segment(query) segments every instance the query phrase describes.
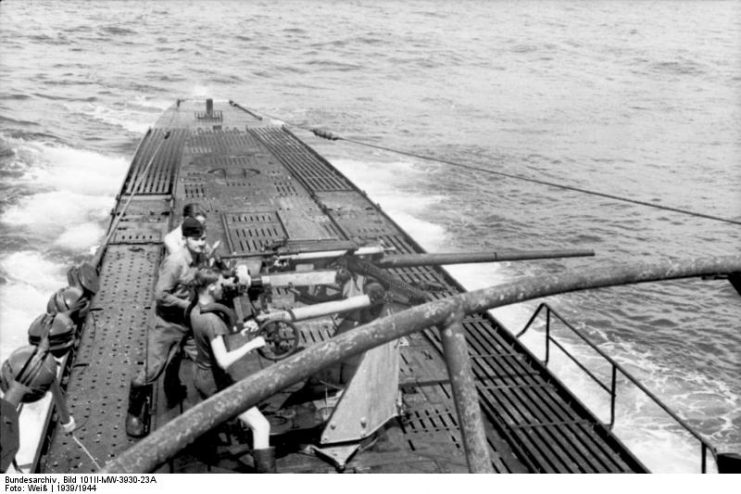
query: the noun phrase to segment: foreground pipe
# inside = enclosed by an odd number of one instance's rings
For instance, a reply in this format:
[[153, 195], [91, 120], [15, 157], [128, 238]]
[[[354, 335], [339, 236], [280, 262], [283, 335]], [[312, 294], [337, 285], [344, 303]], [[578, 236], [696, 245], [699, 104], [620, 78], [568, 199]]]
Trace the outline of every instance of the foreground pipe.
[[461, 323], [464, 316], [461, 310], [456, 310], [447, 320], [440, 332], [445, 359], [452, 390], [468, 467], [471, 473], [493, 473], [485, 431], [476, 387], [469, 357], [464, 328]]
[[561, 293], [613, 286], [737, 272], [741, 272], [741, 255], [711, 258], [653, 262], [647, 264], [612, 266], [547, 276], [539, 276], [479, 290], [420, 305], [387, 317], [382, 318], [318, 344], [240, 381], [195, 406], [161, 427], [104, 466], [102, 472], [151, 472], [207, 431], [271, 396], [281, 389], [296, 383], [324, 368], [382, 344], [435, 325], [441, 325], [459, 306], [466, 315], [510, 304]]
[[594, 250], [544, 250], [542, 251], [522, 251], [443, 253], [386, 255], [374, 262], [378, 267], [389, 268], [414, 267], [420, 266], [499, 262], [577, 257], [595, 256]]

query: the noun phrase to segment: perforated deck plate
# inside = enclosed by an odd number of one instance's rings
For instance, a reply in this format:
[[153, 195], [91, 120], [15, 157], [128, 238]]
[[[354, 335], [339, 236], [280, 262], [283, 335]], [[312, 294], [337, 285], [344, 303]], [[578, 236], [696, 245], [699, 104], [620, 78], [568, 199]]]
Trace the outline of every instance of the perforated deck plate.
[[[151, 245], [134, 247], [112, 245], [107, 249], [101, 274], [101, 288], [93, 303], [83, 331], [78, 353], [71, 371], [67, 393], [67, 400], [71, 413], [79, 427], [75, 434], [100, 465], [119, 454], [135, 442], [126, 436], [124, 424], [128, 401], [129, 381], [136, 369], [134, 364], [143, 361], [155, 276], [160, 259], [160, 247]], [[56, 427], [41, 471], [53, 473], [76, 473], [97, 471], [96, 467], [69, 435]]]
[[163, 224], [158, 223], [151, 224], [143, 223], [138, 223], [128, 224], [121, 222], [111, 240], [111, 244], [157, 244], [161, 243], [165, 233]]

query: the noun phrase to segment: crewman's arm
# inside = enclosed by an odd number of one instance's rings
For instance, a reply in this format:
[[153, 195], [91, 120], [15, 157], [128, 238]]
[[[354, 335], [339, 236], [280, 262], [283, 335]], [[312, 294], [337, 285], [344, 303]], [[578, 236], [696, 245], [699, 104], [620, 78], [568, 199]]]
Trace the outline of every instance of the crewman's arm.
[[155, 288], [155, 300], [158, 305], [164, 307], [179, 307], [186, 309], [189, 305], [189, 301], [178, 297], [172, 294], [173, 290], [177, 287], [184, 265], [176, 255], [168, 255], [164, 260], [160, 267], [158, 279]]
[[221, 368], [225, 370], [230, 366], [252, 350], [259, 348], [265, 345], [265, 341], [262, 336], [258, 336], [237, 349], [231, 351], [227, 351], [224, 339], [222, 335], [218, 335], [211, 341], [211, 345], [216, 361]]

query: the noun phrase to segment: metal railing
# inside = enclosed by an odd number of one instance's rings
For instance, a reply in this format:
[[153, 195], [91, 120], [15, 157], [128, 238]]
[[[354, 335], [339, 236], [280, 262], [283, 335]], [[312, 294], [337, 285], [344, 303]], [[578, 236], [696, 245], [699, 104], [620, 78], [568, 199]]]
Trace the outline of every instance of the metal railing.
[[[550, 360], [550, 343], [554, 344], [575, 364], [583, 371], [601, 388], [610, 395], [610, 420], [607, 426], [611, 431], [614, 426], [616, 417], [615, 412], [617, 393], [617, 380], [618, 372], [639, 389], [667, 414], [691, 435], [701, 443], [701, 473], [707, 473], [707, 452], [710, 451], [717, 465], [717, 450], [710, 443], [670, 409], [653, 393], [640, 383], [636, 378], [593, 343], [580, 331], [567, 321], [546, 303], [541, 303], [537, 308], [522, 330], [516, 335], [518, 339], [526, 333], [544, 309], [545, 311], [545, 348], [543, 362], [547, 367]], [[551, 326], [552, 315], [610, 364], [610, 382], [609, 386], [598, 377], [583, 364], [552, 335]]]

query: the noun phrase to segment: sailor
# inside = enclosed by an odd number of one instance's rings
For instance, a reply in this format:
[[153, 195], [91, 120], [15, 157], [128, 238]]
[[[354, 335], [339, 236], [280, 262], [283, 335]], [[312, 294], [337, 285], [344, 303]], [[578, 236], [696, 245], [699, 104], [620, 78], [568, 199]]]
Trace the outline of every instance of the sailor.
[[[178, 226], [168, 233], [165, 236], [163, 241], [168, 255], [180, 249], [184, 246], [184, 238], [182, 232], [182, 222]], [[183, 221], [187, 218], [193, 218], [199, 221], [205, 227], [207, 218], [206, 214], [198, 203], [189, 203], [184, 206], [183, 211]]]
[[[224, 336], [230, 334], [230, 329], [234, 324], [234, 316], [230, 309], [218, 303], [222, 299], [225, 280], [219, 271], [206, 267], [199, 269], [195, 275], [194, 286], [197, 292], [197, 303], [189, 314], [197, 350], [195, 382], [195, 386], [203, 400], [233, 383], [226, 371], [229, 367], [251, 351], [265, 345], [265, 340], [259, 335], [240, 347], [231, 351], [227, 350]], [[270, 424], [257, 407], [253, 407], [239, 415], [239, 419], [251, 429], [253, 437], [253, 453], [255, 470], [259, 472], [275, 472], [275, 450], [269, 446]], [[253, 331], [258, 328], [254, 320], [249, 320], [243, 332]]]
[[[126, 427], [127, 434], [134, 437], [141, 437], [148, 433], [146, 424], [147, 404], [151, 395], [152, 385], [166, 369], [165, 382], [165, 393], [169, 403], [176, 403], [184, 397], [184, 389], [178, 378], [179, 367], [178, 362], [187, 337], [192, 335], [186, 320], [186, 311], [193, 300], [191, 285], [198, 265], [206, 260], [204, 253], [206, 244], [205, 226], [195, 218], [186, 217], [181, 226], [181, 232], [184, 239], [184, 245], [165, 257], [160, 267], [155, 290], [156, 309], [155, 314], [155, 327], [148, 332], [147, 356], [146, 365], [131, 382]], [[195, 358], [195, 348], [189, 353]]]

